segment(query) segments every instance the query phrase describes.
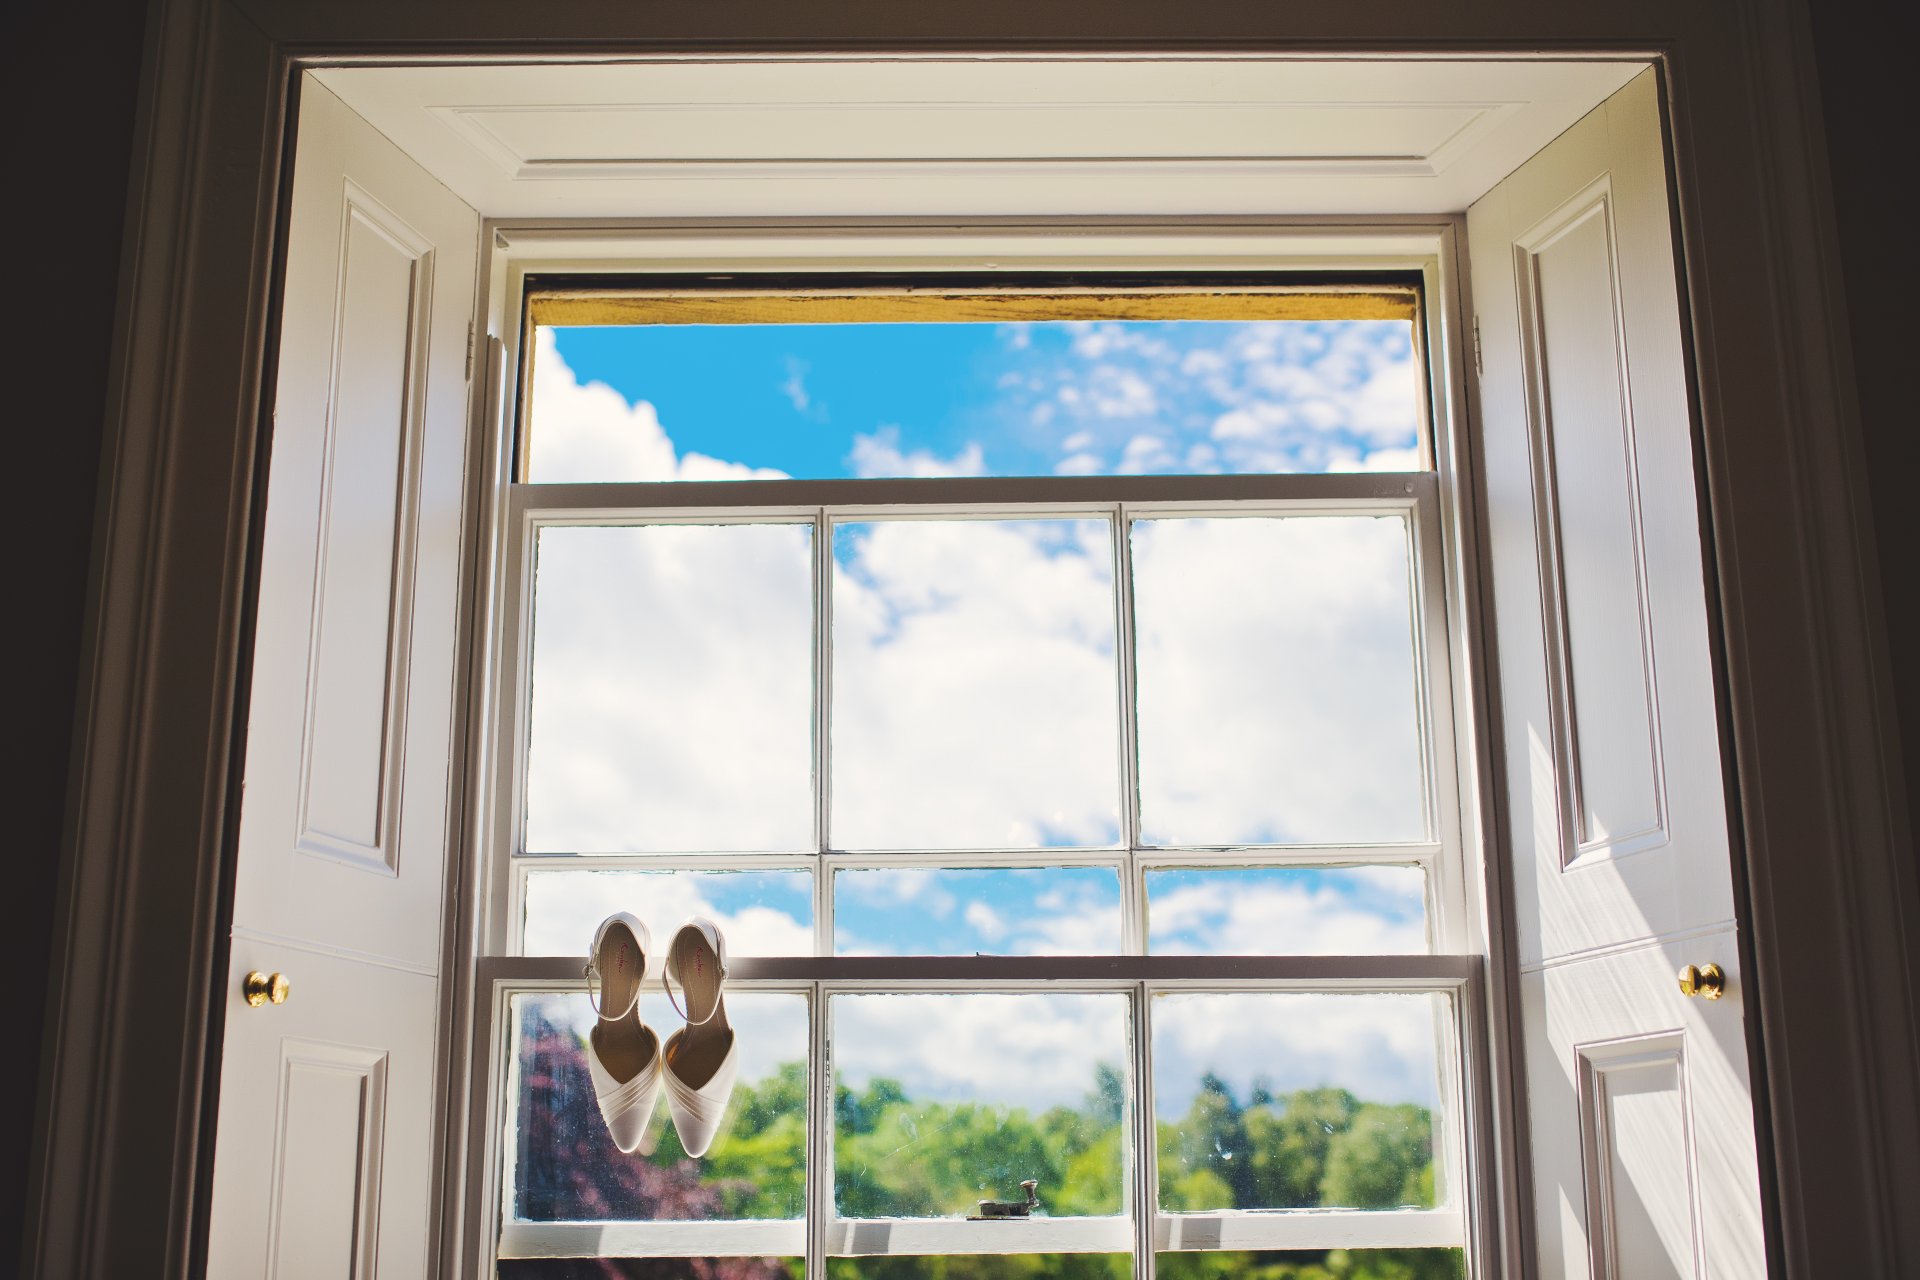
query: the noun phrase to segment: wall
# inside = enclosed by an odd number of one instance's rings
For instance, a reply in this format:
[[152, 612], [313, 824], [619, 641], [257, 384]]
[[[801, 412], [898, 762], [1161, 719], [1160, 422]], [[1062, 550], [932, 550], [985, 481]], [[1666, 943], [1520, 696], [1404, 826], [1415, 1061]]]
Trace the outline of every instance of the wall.
[[[29, 191], [46, 202], [28, 211], [16, 198], [4, 210], [10, 287], [4, 366], [14, 378], [6, 397], [9, 544], [23, 549], [6, 576], [16, 602], [7, 628], [15, 658], [4, 697], [8, 886], [0, 958], [16, 1006], [11, 1025], [31, 1030], [9, 1047], [14, 1064], [36, 1065], [76, 695], [125, 199], [133, 149], [146, 4], [139, 0], [11, 0], [0, 38], [0, 89], [10, 123], [8, 170], [32, 178]], [[1906, 54], [1917, 32], [1892, 28], [1914, 20], [1864, 0], [1827, 0], [1812, 7], [1842, 253], [1886, 600], [1899, 720], [1913, 758], [1920, 761], [1920, 669], [1902, 657], [1920, 651], [1920, 548], [1906, 482], [1920, 473], [1920, 422], [1911, 388], [1920, 269], [1912, 252], [1886, 253], [1881, 246], [1905, 244], [1910, 205], [1895, 188], [1907, 176], [1885, 141], [1894, 129], [1912, 127]], [[21, 1087], [0, 1093], [0, 1259], [16, 1254], [35, 1093]]]
[[15, 1011], [6, 1021], [15, 1031], [5, 1052], [22, 1084], [0, 1092], [0, 1260], [18, 1253], [40, 1040], [82, 636], [123, 226], [147, 13], [145, 0], [11, 0], [0, 33], [0, 119], [9, 120], [7, 169], [23, 182], [6, 184], [1, 243], [7, 246], [4, 368], [10, 382], [0, 413], [11, 498], [6, 504], [6, 545], [16, 548], [4, 576], [13, 605], [6, 614], [7, 688], [0, 696], [0, 778], [4, 778], [7, 883], [1, 895], [0, 964]]

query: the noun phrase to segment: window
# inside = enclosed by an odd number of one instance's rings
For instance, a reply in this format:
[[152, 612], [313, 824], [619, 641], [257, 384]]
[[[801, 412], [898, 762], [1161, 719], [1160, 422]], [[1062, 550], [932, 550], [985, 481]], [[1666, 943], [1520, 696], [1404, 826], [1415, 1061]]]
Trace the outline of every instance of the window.
[[[1433, 1277], [1464, 1275], [1477, 964], [1466, 945], [1425, 311], [1417, 282], [1159, 278], [763, 280], [734, 276], [626, 282], [535, 278], [526, 288], [515, 479], [505, 493], [499, 695], [502, 722], [483, 989], [491, 993], [493, 1214], [501, 1275]], [[616, 908], [639, 914], [662, 938], [695, 911], [721, 920], [735, 959], [728, 998], [744, 1061], [725, 1130], [703, 1161], [684, 1158], [660, 1107], [651, 1154], [620, 1156], [595, 1113], [581, 1039], [594, 1020], [577, 969], [595, 923]], [[1015, 1200], [1030, 1179], [1039, 1205], [1024, 1219], [969, 1221], [978, 1200]], [[641, 1014], [664, 1034], [678, 1024], [657, 988]]]

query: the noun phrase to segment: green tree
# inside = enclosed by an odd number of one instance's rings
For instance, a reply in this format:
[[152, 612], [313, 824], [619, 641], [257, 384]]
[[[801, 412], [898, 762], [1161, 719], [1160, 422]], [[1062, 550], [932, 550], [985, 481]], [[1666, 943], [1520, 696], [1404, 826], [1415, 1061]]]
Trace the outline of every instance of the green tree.
[[1321, 1188], [1321, 1203], [1329, 1206], [1365, 1208], [1431, 1207], [1433, 1202], [1431, 1177], [1432, 1137], [1430, 1114], [1413, 1104], [1387, 1105], [1366, 1102], [1357, 1109], [1349, 1126], [1335, 1137], [1328, 1150]]
[[[1161, 1195], [1164, 1204], [1194, 1211], [1230, 1208], [1248, 1203], [1252, 1198], [1252, 1173], [1245, 1114], [1225, 1082], [1211, 1074], [1206, 1074], [1183, 1121], [1158, 1126]], [[1216, 1186], [1225, 1188], [1224, 1197], [1207, 1204], [1204, 1197], [1217, 1195]], [[1212, 1181], [1194, 1178], [1199, 1173], [1212, 1174]]]
[[[662, 1124], [659, 1146], [648, 1156], [623, 1156], [612, 1148], [593, 1108], [579, 1036], [530, 1010], [522, 1029], [521, 1100], [515, 1212], [530, 1219], [797, 1217], [804, 1212], [808, 1068], [794, 1061], [736, 1089], [727, 1128], [704, 1162], [687, 1159], [670, 1125]], [[915, 1101], [899, 1082], [882, 1079], [835, 1091], [835, 1185], [839, 1211], [850, 1216], [944, 1215], [970, 1212], [978, 1198], [1013, 1198], [1023, 1177], [1040, 1181], [1042, 1212], [1053, 1216], [1118, 1214], [1127, 1140], [1125, 1075], [1108, 1064], [1079, 1103], [1044, 1110]], [[1434, 1204], [1431, 1114], [1417, 1105], [1364, 1102], [1343, 1089], [1306, 1089], [1279, 1096], [1257, 1082], [1242, 1103], [1223, 1079], [1208, 1075], [1183, 1116], [1157, 1123], [1162, 1207], [1172, 1212], [1327, 1206], [1386, 1209]], [[1458, 1249], [1163, 1254], [1156, 1264], [1162, 1280], [1458, 1280], [1464, 1269]], [[1132, 1266], [1123, 1254], [832, 1259], [834, 1280], [1124, 1280]], [[574, 1260], [503, 1264], [502, 1275], [520, 1280], [615, 1276], [649, 1280], [774, 1280], [793, 1268], [785, 1259]]]
[[1268, 1097], [1264, 1105], [1250, 1107], [1245, 1116], [1249, 1153], [1251, 1195], [1240, 1207], [1279, 1208], [1315, 1207], [1321, 1203], [1321, 1187], [1329, 1148], [1337, 1135], [1347, 1130], [1361, 1103], [1344, 1089], [1323, 1088], [1297, 1091], [1277, 1100]]

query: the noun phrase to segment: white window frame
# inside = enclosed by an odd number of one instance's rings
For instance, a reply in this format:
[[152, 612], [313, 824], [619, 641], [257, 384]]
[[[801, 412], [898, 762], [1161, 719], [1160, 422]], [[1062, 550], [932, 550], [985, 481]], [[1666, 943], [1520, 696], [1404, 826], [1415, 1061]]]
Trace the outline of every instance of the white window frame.
[[[1508, 1055], [1491, 1017], [1505, 996], [1487, 989], [1486, 835], [1480, 817], [1489, 764], [1472, 716], [1479, 676], [1470, 638], [1478, 573], [1460, 517], [1468, 490], [1463, 445], [1465, 383], [1459, 218], [987, 223], [977, 225], [784, 223], [770, 225], [495, 223], [485, 228], [492, 253], [481, 302], [490, 340], [482, 430], [484, 541], [474, 654], [481, 693], [468, 802], [476, 973], [466, 1035], [451, 1057], [466, 1060], [471, 1088], [464, 1156], [449, 1163], [466, 1184], [467, 1254], [484, 1275], [499, 1256], [695, 1256], [715, 1253], [714, 1233], [730, 1235], [725, 1253], [806, 1255], [809, 1278], [822, 1276], [827, 1254], [1134, 1251], [1136, 1277], [1152, 1280], [1155, 1250], [1463, 1246], [1470, 1264], [1495, 1255], [1497, 1132], [1509, 1131], [1492, 1086]], [[511, 996], [579, 988], [579, 959], [515, 955], [526, 865], [517, 853], [532, 579], [524, 570], [539, 526], [644, 516], [644, 522], [773, 519], [815, 523], [815, 561], [831, 555], [826, 519], [898, 515], [909, 501], [914, 515], [1079, 514], [1113, 519], [1118, 608], [1127, 614], [1128, 519], [1136, 514], [1403, 512], [1408, 526], [1425, 693], [1420, 711], [1430, 840], [1420, 845], [1227, 852], [1139, 846], [1132, 784], [1117, 850], [1019, 852], [1017, 861], [1120, 867], [1126, 954], [1115, 958], [833, 958], [831, 875], [838, 866], [901, 865], [904, 853], [674, 856], [673, 867], [815, 867], [816, 957], [735, 961], [729, 982], [737, 988], [802, 993], [810, 1003], [808, 1219], [797, 1223], [501, 1224], [504, 1126], [511, 1103]], [[1351, 276], [1419, 273], [1431, 471], [1423, 475], [767, 481], [730, 485], [513, 485], [522, 305], [530, 276], [728, 273], [1079, 273], [1281, 275], [1305, 270]], [[1158, 1194], [1151, 1107], [1129, 1107], [1134, 1153], [1120, 1218], [974, 1224], [953, 1220], [888, 1220], [889, 1231], [854, 1233], [832, 1215], [832, 1082], [825, 1063], [825, 1000], [837, 991], [1033, 989], [1125, 992], [1132, 1004], [1134, 1097], [1151, 1099], [1148, 1008], [1155, 993], [1178, 990], [1422, 991], [1448, 995], [1454, 1016], [1438, 1033], [1443, 1087], [1434, 1161], [1441, 1180], [1464, 1174], [1438, 1210], [1410, 1212], [1236, 1211], [1201, 1216], [1134, 1212]], [[1279, 957], [1229, 962], [1145, 956], [1144, 871], [1152, 866], [1377, 861], [1390, 849], [1426, 871], [1432, 955]], [[940, 854], [941, 866], [1014, 865], [1007, 853]], [[660, 855], [594, 856], [594, 869], [662, 867]], [[815, 564], [815, 627], [826, 630], [829, 564]], [[1131, 757], [1133, 702], [1122, 657], [1122, 750]], [[1120, 617], [1117, 638], [1124, 652], [1131, 618]]]

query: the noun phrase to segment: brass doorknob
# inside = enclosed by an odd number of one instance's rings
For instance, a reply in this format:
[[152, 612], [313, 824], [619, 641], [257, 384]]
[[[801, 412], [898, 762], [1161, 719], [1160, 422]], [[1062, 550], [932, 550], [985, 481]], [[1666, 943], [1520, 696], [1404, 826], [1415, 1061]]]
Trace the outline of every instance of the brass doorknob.
[[1717, 964], [1710, 963], [1702, 967], [1687, 965], [1678, 972], [1678, 984], [1682, 994], [1689, 997], [1698, 996], [1710, 1001], [1719, 1000], [1725, 993], [1725, 973]]
[[269, 1003], [279, 1005], [286, 1001], [290, 992], [290, 983], [283, 973], [276, 972], [269, 975], [256, 971], [250, 971], [243, 980], [243, 992], [247, 1005], [254, 1007]]

